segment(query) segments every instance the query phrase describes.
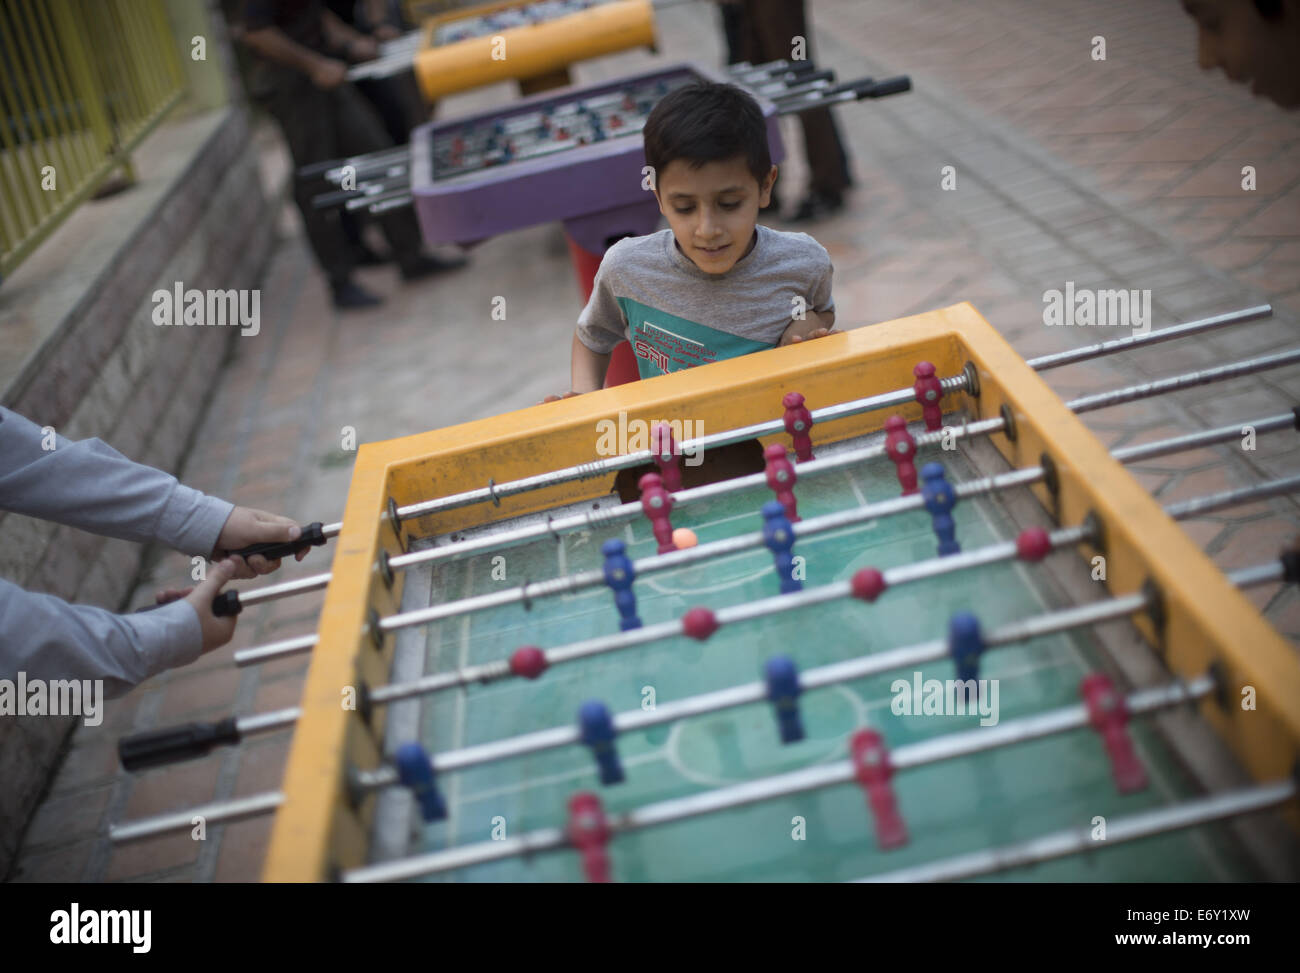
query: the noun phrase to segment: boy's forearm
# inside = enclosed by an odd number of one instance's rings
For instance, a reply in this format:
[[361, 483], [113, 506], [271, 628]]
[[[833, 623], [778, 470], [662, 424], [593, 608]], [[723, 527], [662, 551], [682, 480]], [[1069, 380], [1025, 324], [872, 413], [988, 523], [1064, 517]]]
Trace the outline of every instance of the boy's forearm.
[[573, 392], [584, 393], [598, 390], [603, 387], [605, 375], [610, 361], [610, 355], [597, 353], [588, 348], [575, 333], [573, 340], [571, 359], [571, 388]]
[[778, 342], [778, 346], [788, 345], [793, 337], [805, 338], [813, 332], [822, 329], [831, 329], [834, 324], [835, 316], [833, 310], [821, 313], [807, 310], [803, 320], [793, 319], [784, 332]]

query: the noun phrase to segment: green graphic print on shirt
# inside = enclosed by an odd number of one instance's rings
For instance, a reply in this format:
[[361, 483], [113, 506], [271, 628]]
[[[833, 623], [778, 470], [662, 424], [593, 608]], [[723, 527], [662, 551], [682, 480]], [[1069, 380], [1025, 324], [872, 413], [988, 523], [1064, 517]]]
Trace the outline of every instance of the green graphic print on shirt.
[[648, 378], [743, 355], [773, 347], [772, 345], [724, 332], [662, 311], [626, 297], [618, 297], [617, 302], [629, 325], [629, 339], [636, 357], [640, 378]]

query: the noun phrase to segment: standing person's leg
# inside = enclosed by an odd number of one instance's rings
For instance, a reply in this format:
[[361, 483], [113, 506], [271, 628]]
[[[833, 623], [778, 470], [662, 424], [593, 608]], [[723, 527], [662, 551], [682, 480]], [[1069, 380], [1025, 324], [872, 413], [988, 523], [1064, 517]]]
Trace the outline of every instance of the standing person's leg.
[[[392, 147], [392, 142], [373, 108], [351, 84], [344, 84], [335, 90], [334, 119], [340, 139], [340, 155], [357, 155]], [[465, 259], [443, 260], [422, 254], [423, 240], [412, 207], [407, 207], [390, 210], [379, 217], [379, 222], [404, 278], [413, 279], [438, 270], [449, 269], [463, 265]]]
[[[812, 218], [842, 206], [842, 193], [851, 184], [846, 153], [830, 110], [822, 108], [799, 113], [804, 135], [805, 152], [810, 170], [810, 195], [800, 206], [796, 219]], [[803, 52], [807, 58], [812, 59], [811, 39], [808, 32], [803, 0], [745, 0], [745, 12], [756, 33], [758, 50], [752, 60], [771, 60], [791, 57], [796, 37], [803, 37]]]
[[408, 144], [411, 130], [426, 120], [428, 116], [412, 71], [406, 71], [390, 77], [356, 81], [356, 88], [372, 105], [379, 115], [385, 131], [395, 145]]
[[[731, 62], [747, 61], [755, 65], [788, 56], [788, 52], [772, 57], [767, 55], [763, 39], [758, 28], [758, 19], [763, 12], [754, 10], [754, 0], [741, 0], [737, 4], [722, 4], [724, 11], [731, 10], [730, 23], [724, 18], [724, 27], [727, 31], [727, 37]], [[780, 202], [781, 183], [779, 177], [770, 194], [769, 203], [761, 212], [779, 215], [781, 207]]]
[[[336, 157], [341, 153], [331, 121], [331, 93], [317, 88], [304, 79], [302, 83], [286, 82], [268, 99], [267, 108], [277, 120], [288, 144], [295, 171], [302, 166]], [[321, 268], [335, 292], [348, 284], [354, 265], [353, 255], [336, 213], [317, 211], [310, 200], [320, 191], [320, 185], [294, 178], [294, 198], [302, 217], [307, 238]]]
[[723, 2], [718, 4], [721, 15], [724, 34], [727, 46], [727, 64], [735, 64], [748, 59], [744, 54], [743, 19], [744, 15], [743, 8], [739, 3], [731, 2]]

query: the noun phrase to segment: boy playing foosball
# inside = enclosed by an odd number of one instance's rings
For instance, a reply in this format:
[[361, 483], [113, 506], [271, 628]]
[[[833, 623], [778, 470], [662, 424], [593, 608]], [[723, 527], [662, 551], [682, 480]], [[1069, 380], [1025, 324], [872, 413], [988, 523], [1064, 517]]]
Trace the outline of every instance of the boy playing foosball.
[[825, 249], [810, 236], [756, 225], [759, 210], [767, 205], [778, 172], [770, 157], [764, 116], [752, 97], [734, 85], [703, 82], [675, 90], [657, 102], [644, 127], [645, 152], [653, 189], [670, 229], [622, 240], [607, 250], [595, 279], [591, 298], [580, 316], [572, 346], [570, 396], [602, 388], [612, 349], [624, 339], [630, 340], [642, 379], [833, 333], [834, 309], [831, 292], [833, 266]]

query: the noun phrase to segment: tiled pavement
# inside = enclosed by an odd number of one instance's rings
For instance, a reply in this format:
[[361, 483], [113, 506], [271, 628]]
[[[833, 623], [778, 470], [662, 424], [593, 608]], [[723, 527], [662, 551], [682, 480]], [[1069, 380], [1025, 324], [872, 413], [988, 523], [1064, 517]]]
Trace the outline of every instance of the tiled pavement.
[[[971, 300], [1026, 357], [1112, 336], [1088, 329], [1044, 327], [1042, 295], [1072, 279], [1078, 287], [1151, 289], [1156, 327], [1262, 301], [1275, 304], [1275, 319], [1204, 339], [1054, 371], [1045, 377], [1065, 398], [1294, 344], [1300, 329], [1300, 115], [1288, 115], [1195, 66], [1193, 27], [1175, 2], [989, 0], [813, 0], [814, 52], [842, 78], [910, 73], [915, 92], [839, 111], [858, 182], [847, 211], [811, 229], [834, 256], [840, 325], [862, 325], [964, 300]], [[351, 456], [340, 448], [344, 427], [354, 427], [359, 442], [392, 437], [526, 406], [567, 385], [568, 339], [579, 301], [561, 235], [551, 226], [492, 240], [474, 251], [472, 267], [442, 280], [399, 288], [390, 269], [369, 270], [362, 280], [392, 295], [378, 312], [336, 317], [289, 215], [286, 237], [263, 283], [263, 334], [240, 342], [183, 479], [201, 489], [307, 520], [336, 516], [347, 490]], [[121, 733], [184, 720], [262, 711], [295, 703], [306, 664], [304, 656], [245, 671], [232, 669], [233, 649], [313, 631], [319, 596], [308, 596], [246, 612], [232, 645], [110, 704], [103, 727], [78, 730], [58, 778], [25, 838], [19, 880], [255, 880], [270, 828], [265, 820], [212, 829], [203, 843], [182, 836], [114, 850], [102, 838], [108, 823], [276, 786], [288, 744], [288, 734], [271, 735], [190, 764], [130, 777], [115, 772], [113, 744]], [[1109, 444], [1131, 443], [1286, 410], [1300, 397], [1300, 369], [1290, 368], [1214, 388], [1089, 414], [1085, 421]], [[1166, 502], [1300, 469], [1300, 450], [1286, 433], [1262, 437], [1253, 454], [1225, 446], [1134, 467], [1138, 478]], [[1258, 561], [1300, 526], [1296, 504], [1278, 499], [1187, 523], [1187, 529], [1226, 569]], [[721, 37], [708, 4], [663, 11], [659, 46], [673, 58], [720, 63]], [[1300, 640], [1300, 600], [1293, 591], [1257, 589], [1250, 595], [1283, 633]], [[632, 53], [582, 66], [579, 81], [614, 76], [646, 64], [650, 55]], [[510, 98], [508, 85], [447, 101], [442, 116]], [[178, 584], [188, 564], [166, 554], [153, 572], [158, 584]], [[807, 172], [795, 151], [781, 178], [798, 187]], [[328, 566], [319, 552], [283, 575], [314, 573]], [[490, 320], [495, 295], [507, 297], [507, 322]], [[957, 190], [940, 189], [941, 168], [955, 166]], [[1244, 165], [1256, 167], [1257, 190], [1240, 189]], [[1094, 36], [1106, 37], [1107, 60], [1090, 59]]]

